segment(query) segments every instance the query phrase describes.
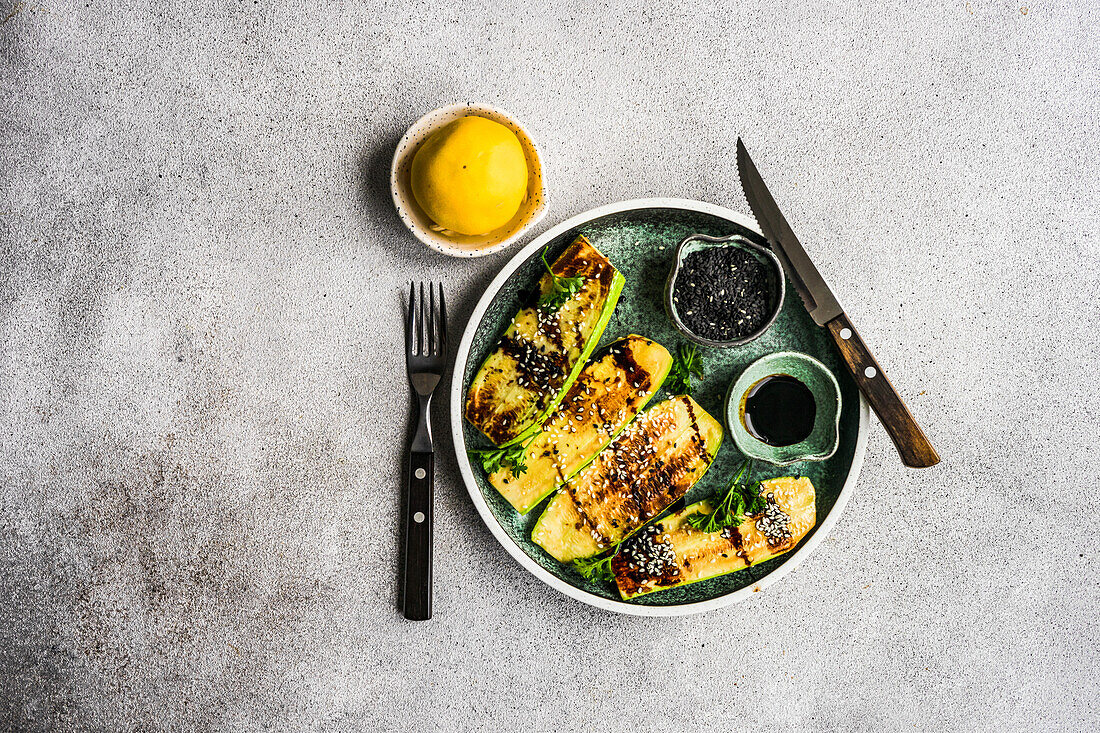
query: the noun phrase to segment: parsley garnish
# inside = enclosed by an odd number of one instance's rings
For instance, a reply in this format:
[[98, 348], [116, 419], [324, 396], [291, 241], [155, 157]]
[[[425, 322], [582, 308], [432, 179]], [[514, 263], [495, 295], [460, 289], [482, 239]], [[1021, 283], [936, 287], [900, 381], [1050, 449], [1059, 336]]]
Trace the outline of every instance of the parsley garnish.
[[525, 451], [531, 440], [499, 448], [469, 450], [468, 454], [473, 458], [478, 459], [486, 473], [493, 473], [504, 468], [510, 469], [513, 475], [518, 476], [527, 471]]
[[613, 552], [602, 557], [592, 558], [579, 558], [572, 561], [574, 567], [586, 580], [614, 580], [614, 575], [611, 568], [611, 561], [616, 556], [618, 549], [617, 544]]
[[680, 344], [677, 353], [665, 384], [667, 391], [678, 394], [690, 394], [692, 387], [692, 376], [702, 378], [704, 374], [701, 354], [698, 353], [695, 344]]
[[710, 514], [696, 513], [687, 518], [687, 523], [692, 527], [710, 533], [718, 532], [727, 527], [741, 524], [747, 516], [753, 516], [763, 511], [766, 507], [767, 501], [759, 492], [760, 481], [756, 481], [750, 485], [743, 482], [751, 467], [751, 461], [745, 460], [732, 480], [725, 495]]
[[545, 248], [542, 252], [542, 257], [546, 270], [551, 275], [551, 289], [540, 298], [539, 307], [551, 310], [558, 309], [578, 292], [584, 283], [584, 276], [567, 277], [556, 275], [552, 270], [546, 258]]

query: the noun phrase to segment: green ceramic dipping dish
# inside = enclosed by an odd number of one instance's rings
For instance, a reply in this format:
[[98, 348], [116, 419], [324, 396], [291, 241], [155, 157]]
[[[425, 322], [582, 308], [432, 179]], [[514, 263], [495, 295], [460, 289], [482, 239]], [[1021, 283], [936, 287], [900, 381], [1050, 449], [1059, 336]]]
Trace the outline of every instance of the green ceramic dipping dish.
[[[777, 352], [765, 356], [750, 364], [730, 386], [725, 401], [726, 424], [737, 448], [747, 457], [782, 466], [801, 461], [824, 461], [835, 453], [839, 444], [839, 421], [841, 410], [841, 396], [839, 384], [831, 371], [817, 359], [798, 352]], [[810, 435], [803, 441], [785, 446], [775, 446], [764, 442], [749, 433], [742, 420], [746, 395], [760, 380], [773, 375], [789, 375], [805, 385], [813, 395], [816, 405], [814, 424]]]
[[[780, 261], [772, 251], [738, 234], [716, 237], [703, 234], [692, 234], [681, 241], [677, 249], [673, 266], [666, 281], [664, 304], [667, 315], [677, 330], [688, 339], [703, 346], [726, 348], [744, 345], [760, 337], [771, 327], [782, 309], [785, 295], [785, 279]], [[695, 334], [681, 319], [674, 302], [673, 295], [678, 275], [687, 256], [699, 250], [723, 247], [734, 247], [749, 253], [764, 266], [767, 276], [770, 299], [768, 306], [768, 318], [756, 331], [738, 339], [726, 341], [714, 341]]]

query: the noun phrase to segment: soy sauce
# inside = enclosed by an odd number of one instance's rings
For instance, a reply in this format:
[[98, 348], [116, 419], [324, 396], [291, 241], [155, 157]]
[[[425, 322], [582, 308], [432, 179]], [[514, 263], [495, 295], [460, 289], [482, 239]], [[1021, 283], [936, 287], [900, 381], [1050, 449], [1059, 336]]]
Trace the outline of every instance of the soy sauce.
[[772, 446], [788, 446], [805, 440], [812, 432], [816, 415], [816, 402], [810, 389], [794, 377], [784, 374], [776, 374], [764, 378], [755, 383], [746, 394], [743, 403], [742, 420], [747, 432], [762, 441]]

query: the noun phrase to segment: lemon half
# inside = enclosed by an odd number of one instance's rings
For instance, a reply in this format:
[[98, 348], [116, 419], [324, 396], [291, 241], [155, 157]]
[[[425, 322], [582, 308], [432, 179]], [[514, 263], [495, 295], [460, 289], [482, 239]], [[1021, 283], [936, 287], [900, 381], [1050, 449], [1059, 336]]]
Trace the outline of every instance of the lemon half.
[[454, 121], [437, 130], [423, 143], [414, 156], [411, 169], [411, 185], [414, 196], [427, 215], [441, 227], [463, 235], [482, 235], [501, 227], [514, 217], [526, 197], [528, 172], [524, 151], [515, 133], [500, 123], [482, 117], [468, 116]]

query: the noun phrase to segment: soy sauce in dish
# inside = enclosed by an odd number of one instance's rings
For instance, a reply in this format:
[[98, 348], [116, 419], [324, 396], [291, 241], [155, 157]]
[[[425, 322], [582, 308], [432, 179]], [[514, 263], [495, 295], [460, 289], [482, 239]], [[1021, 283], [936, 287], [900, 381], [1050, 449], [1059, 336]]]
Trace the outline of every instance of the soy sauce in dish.
[[798, 443], [806, 439], [812, 432], [816, 415], [816, 402], [810, 389], [794, 377], [784, 374], [775, 374], [764, 378], [755, 383], [745, 395], [742, 413], [742, 421], [747, 431], [756, 438], [770, 445], [782, 447]]

